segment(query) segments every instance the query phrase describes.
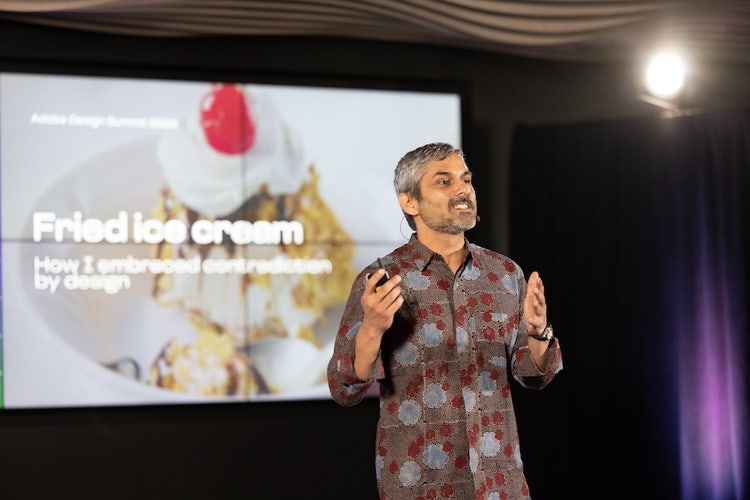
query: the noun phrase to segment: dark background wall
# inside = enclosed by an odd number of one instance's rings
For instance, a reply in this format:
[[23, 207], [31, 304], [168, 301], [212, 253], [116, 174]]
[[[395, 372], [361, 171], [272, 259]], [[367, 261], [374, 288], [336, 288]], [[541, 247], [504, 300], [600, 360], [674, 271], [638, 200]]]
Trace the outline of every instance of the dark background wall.
[[[10, 411], [0, 414], [0, 497], [5, 498], [179, 498], [318, 498], [367, 499], [376, 497], [373, 458], [378, 401], [370, 400], [351, 408], [343, 408], [330, 401], [121, 408]], [[473, 241], [507, 253], [509, 218], [524, 216], [508, 212], [508, 169], [513, 128], [518, 124], [562, 123], [663, 114], [661, 109], [637, 99], [640, 91], [635, 57], [615, 63], [577, 63], [522, 59], [497, 54], [445, 48], [330, 39], [260, 38], [145, 39], [80, 33], [0, 23], [0, 60], [7, 68], [52, 69], [133, 75], [146, 74], [241, 80], [290, 78], [313, 83], [355, 83], [399, 86], [405, 82], [430, 86], [449, 84], [465, 90], [467, 98], [464, 144], [470, 166], [476, 173], [482, 224], [469, 235]], [[750, 101], [745, 93], [747, 68], [714, 67], [693, 85], [689, 108], [740, 106]], [[522, 448], [531, 477], [557, 482], [558, 464], [544, 462], [544, 457], [560, 457], [549, 452], [548, 434], [522, 429]], [[552, 411], [541, 393], [533, 398], [519, 413]], [[613, 461], [615, 457], [591, 457], [595, 460]], [[551, 424], [547, 432], [565, 432]]]

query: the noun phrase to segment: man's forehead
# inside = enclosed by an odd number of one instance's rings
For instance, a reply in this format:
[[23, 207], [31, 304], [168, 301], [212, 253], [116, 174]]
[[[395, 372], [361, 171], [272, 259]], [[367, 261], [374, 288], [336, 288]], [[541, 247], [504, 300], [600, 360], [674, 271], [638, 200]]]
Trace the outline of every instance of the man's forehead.
[[461, 157], [458, 154], [454, 153], [441, 160], [434, 160], [428, 163], [425, 167], [424, 173], [434, 175], [463, 175], [471, 172]]

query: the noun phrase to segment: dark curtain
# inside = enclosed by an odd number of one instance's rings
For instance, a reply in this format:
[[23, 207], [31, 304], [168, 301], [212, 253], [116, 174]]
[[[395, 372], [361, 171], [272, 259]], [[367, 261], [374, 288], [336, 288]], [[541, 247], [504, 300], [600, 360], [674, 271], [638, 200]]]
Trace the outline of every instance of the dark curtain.
[[632, 120], [516, 127], [513, 139], [510, 188], [510, 254], [528, 274], [538, 269], [545, 283], [550, 318], [563, 349], [564, 369], [552, 384], [538, 393], [515, 390], [523, 457], [534, 499], [609, 498], [725, 500], [745, 498], [748, 455], [748, 349], [750, 282], [750, 111], [739, 111]]

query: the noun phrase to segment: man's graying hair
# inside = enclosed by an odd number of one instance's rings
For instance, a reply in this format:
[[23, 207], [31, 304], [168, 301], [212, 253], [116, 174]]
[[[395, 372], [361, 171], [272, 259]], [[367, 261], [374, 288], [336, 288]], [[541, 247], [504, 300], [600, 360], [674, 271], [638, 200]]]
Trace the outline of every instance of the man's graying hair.
[[[421, 201], [421, 192], [419, 186], [420, 181], [424, 173], [426, 165], [434, 161], [440, 161], [445, 159], [452, 154], [458, 154], [465, 164], [464, 154], [462, 150], [447, 143], [430, 143], [413, 150], [405, 154], [399, 161], [395, 169], [394, 176], [394, 185], [397, 195], [404, 193], [414, 197], [417, 201]], [[404, 217], [412, 230], [416, 230], [416, 226], [413, 218], [411, 215], [404, 213]]]

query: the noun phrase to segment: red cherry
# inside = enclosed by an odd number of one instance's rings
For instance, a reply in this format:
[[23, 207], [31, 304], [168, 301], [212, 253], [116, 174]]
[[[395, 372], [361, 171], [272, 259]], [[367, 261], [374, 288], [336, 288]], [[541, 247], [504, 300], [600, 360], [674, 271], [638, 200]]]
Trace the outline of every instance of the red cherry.
[[207, 142], [217, 151], [227, 154], [237, 154], [245, 152], [254, 144], [256, 136], [256, 127], [250, 117], [244, 94], [236, 85], [220, 85], [212, 89], [202, 100], [200, 106], [200, 120]]

